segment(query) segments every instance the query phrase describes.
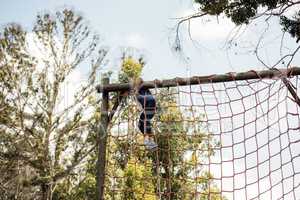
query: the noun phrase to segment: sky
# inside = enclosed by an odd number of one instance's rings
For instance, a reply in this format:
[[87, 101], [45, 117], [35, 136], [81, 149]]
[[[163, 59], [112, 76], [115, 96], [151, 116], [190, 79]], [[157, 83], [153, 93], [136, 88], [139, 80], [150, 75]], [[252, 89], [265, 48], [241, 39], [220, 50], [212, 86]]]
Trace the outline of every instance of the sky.
[[[0, 14], [0, 24], [3, 26], [8, 23], [13, 22], [21, 24], [29, 30], [31, 29], [37, 13], [47, 11], [53, 12], [64, 7], [73, 8], [84, 16], [89, 22], [93, 30], [100, 34], [105, 44], [109, 46], [112, 57], [109, 66], [102, 68], [103, 72], [111, 70], [117, 72], [119, 68], [117, 61], [119, 58], [115, 52], [119, 52], [120, 47], [134, 47], [145, 56], [147, 62], [143, 74], [143, 79], [148, 80], [213, 74], [220, 73], [246, 71], [254, 69], [263, 69], [263, 65], [259, 62], [253, 52], [259, 38], [264, 30], [265, 24], [262, 19], [260, 23], [252, 24], [244, 31], [244, 26], [238, 39], [233, 41], [233, 45], [229, 48], [228, 39], [231, 39], [230, 33], [235, 33], [234, 25], [228, 19], [212, 17], [191, 21], [191, 34], [195, 42], [193, 42], [188, 38], [186, 25], [182, 27], [181, 32], [183, 49], [182, 53], [175, 53], [172, 49], [174, 42], [175, 25], [178, 21], [176, 18], [188, 15], [196, 10], [196, 6], [189, 0], [154, 0], [150, 1], [132, 0], [127, 1], [119, 0], [50, 0], [46, 1], [34, 0], [19, 1], [15, 0], [6, 1], [1, 0]], [[263, 48], [260, 49], [260, 55], [267, 64], [271, 65], [277, 61], [280, 57], [279, 52], [279, 47], [281, 35], [277, 20], [273, 20], [263, 42]], [[285, 45], [289, 48], [295, 46], [295, 42], [287, 37]], [[296, 65], [299, 64], [299, 59], [292, 64]]]
[[[32, 27], [37, 13], [47, 11], [54, 12], [65, 7], [73, 8], [80, 13], [89, 21], [91, 28], [101, 35], [104, 43], [109, 46], [111, 59], [109, 65], [103, 67], [102, 71], [112, 71], [117, 72], [119, 68], [118, 63], [119, 58], [118, 54], [120, 47], [133, 47], [139, 50], [145, 57], [147, 62], [143, 74], [144, 80], [162, 79], [178, 77], [197, 76], [231, 72], [265, 69], [253, 52], [262, 34], [265, 30], [266, 22], [260, 20], [246, 27], [241, 27], [239, 34], [231, 43], [229, 42], [236, 31], [235, 26], [227, 19], [221, 16], [218, 19], [214, 17], [209, 17], [191, 22], [191, 35], [194, 40], [189, 39], [187, 32], [187, 27], [182, 27], [181, 31], [183, 49], [182, 53], [175, 53], [172, 49], [174, 42], [175, 25], [179, 21], [175, 18], [189, 15], [195, 11], [196, 7], [188, 0], [153, 0], [149, 1], [137, 0], [47, 0], [17, 0], [12, 0], [8, 1], [0, 0], [0, 21], [1, 27], [10, 22], [18, 23], [24, 26], [29, 32]], [[259, 48], [259, 55], [266, 64], [272, 66], [281, 57], [280, 52], [280, 42], [282, 34], [278, 25], [278, 21], [275, 19], [270, 21], [270, 27], [266, 33], [262, 44]], [[283, 54], [292, 51], [296, 44], [294, 40], [286, 36], [282, 48]], [[77, 72], [73, 77], [74, 85], [81, 76], [81, 75]], [[300, 66], [300, 59], [296, 57], [292, 65]], [[282, 64], [277, 67], [284, 67]]]

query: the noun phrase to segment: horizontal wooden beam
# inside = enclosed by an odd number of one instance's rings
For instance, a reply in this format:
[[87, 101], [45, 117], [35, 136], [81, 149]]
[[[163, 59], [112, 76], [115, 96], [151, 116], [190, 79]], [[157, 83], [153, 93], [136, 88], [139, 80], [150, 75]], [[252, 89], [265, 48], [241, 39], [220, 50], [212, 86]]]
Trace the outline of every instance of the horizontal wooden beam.
[[[276, 77], [280, 78], [281, 77], [289, 77], [293, 76], [300, 75], [300, 67], [293, 67], [286, 69], [274, 69], [258, 71], [253, 71], [255, 70], [245, 72], [237, 73], [216, 74], [207, 76], [195, 76], [188, 78], [181, 78], [177, 77], [177, 78], [162, 80], [146, 81], [145, 80], [141, 86], [143, 88], [158, 88], [171, 87], [192, 85], [223, 82], [238, 81], [256, 79], [271, 79]], [[110, 92], [123, 91], [127, 91], [132, 89], [133, 85], [129, 83], [113, 83], [115, 84], [101, 85], [96, 86], [97, 91], [100, 93], [104, 91]]]

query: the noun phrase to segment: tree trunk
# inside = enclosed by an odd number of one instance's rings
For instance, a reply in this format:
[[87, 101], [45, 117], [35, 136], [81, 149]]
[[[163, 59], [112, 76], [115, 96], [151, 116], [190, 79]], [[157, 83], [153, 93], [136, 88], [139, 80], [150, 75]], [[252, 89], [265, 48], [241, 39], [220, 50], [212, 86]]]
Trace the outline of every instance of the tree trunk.
[[41, 196], [42, 198], [40, 199], [45, 200], [51, 200], [52, 198], [52, 185], [50, 184], [42, 184], [41, 187]]

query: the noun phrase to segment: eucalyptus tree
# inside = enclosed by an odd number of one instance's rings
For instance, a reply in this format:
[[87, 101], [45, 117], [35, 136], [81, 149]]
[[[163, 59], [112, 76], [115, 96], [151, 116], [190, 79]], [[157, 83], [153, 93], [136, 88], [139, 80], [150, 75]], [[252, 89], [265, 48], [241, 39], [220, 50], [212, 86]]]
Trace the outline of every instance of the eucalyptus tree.
[[[94, 87], [97, 81], [97, 72], [104, 60], [107, 52], [105, 48], [100, 46], [99, 36], [90, 29], [86, 20], [80, 15], [69, 9], [65, 9], [54, 13], [46, 13], [38, 14], [34, 23], [32, 30], [27, 30], [16, 24], [8, 24], [0, 33], [0, 110], [1, 114], [0, 125], [1, 136], [0, 141], [0, 190], [5, 199], [31, 199], [35, 198], [46, 199], [51, 199], [57, 183], [78, 172], [80, 165], [94, 148], [95, 140], [90, 140], [90, 134], [94, 132], [92, 125], [96, 117], [88, 112], [92, 110], [93, 106], [89, 100], [95, 91]], [[84, 77], [82, 81], [78, 78]], [[84, 71], [85, 75], [79, 72]]]

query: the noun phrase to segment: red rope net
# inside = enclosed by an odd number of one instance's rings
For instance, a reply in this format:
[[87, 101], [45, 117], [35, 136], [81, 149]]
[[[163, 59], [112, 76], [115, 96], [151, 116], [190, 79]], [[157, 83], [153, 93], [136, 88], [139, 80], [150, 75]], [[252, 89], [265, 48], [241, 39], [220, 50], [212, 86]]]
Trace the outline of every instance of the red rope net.
[[[152, 92], [157, 102], [157, 112], [152, 122], [155, 136], [155, 140], [159, 147], [155, 152], [146, 151], [143, 145], [143, 137], [136, 126], [140, 112], [134, 96], [129, 97], [122, 103], [109, 128], [107, 169], [105, 181], [105, 199], [181, 199], [218, 200], [225, 199], [246, 200], [257, 199], [261, 200], [280, 199], [293, 200], [300, 199], [300, 145], [300, 125], [299, 108], [281, 80], [260, 79], [221, 83], [201, 84], [190, 86], [183, 86], [167, 89], [153, 89]], [[299, 78], [295, 77], [288, 80], [295, 86], [296, 93], [299, 85]]]

